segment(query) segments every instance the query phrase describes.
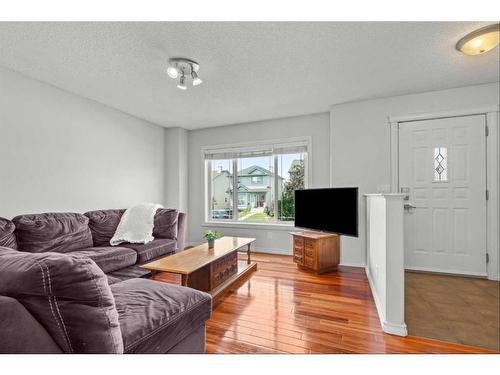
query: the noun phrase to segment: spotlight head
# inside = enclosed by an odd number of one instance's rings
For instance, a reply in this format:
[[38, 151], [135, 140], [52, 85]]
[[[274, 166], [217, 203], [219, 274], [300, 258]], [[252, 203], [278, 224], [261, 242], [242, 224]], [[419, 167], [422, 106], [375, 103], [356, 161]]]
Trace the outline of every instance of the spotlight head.
[[193, 86], [195, 86], [200, 85], [203, 81], [199, 77], [194, 69], [192, 69], [191, 74], [192, 78], [192, 82]]
[[175, 66], [170, 65], [167, 69], [167, 73], [170, 77], [174, 79], [177, 78], [179, 73], [177, 68]]
[[182, 76], [181, 76], [179, 84], [178, 83], [177, 88], [181, 89], [182, 90], [186, 90], [187, 88], [187, 86], [185, 84], [185, 76], [183, 73]]

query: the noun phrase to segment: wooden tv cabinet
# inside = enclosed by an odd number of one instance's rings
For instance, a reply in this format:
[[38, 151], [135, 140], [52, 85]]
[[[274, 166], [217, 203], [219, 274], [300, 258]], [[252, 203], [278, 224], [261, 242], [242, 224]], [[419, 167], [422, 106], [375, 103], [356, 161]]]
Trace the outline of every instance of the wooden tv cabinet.
[[304, 231], [302, 232], [290, 232], [293, 238], [293, 259], [299, 268], [311, 270], [319, 274], [329, 272], [336, 270], [340, 260], [340, 239], [339, 235], [312, 231]]

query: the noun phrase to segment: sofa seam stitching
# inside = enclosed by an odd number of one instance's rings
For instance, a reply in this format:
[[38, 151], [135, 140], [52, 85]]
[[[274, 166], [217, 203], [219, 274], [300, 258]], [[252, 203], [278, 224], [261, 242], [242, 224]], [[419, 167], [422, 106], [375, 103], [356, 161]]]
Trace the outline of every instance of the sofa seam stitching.
[[109, 330], [108, 331], [108, 335], [113, 343], [114, 343], [115, 347], [119, 347], [119, 342], [118, 344], [110, 331], [112, 327], [111, 326], [111, 322], [109, 317], [103, 309], [103, 295], [101, 290], [95, 278], [95, 276], [92, 272], [88, 272], [90, 271], [88, 267], [91, 261], [94, 262], [89, 259], [89, 261], [86, 261], [85, 264], [87, 266], [86, 269], [87, 274], [91, 274], [90, 275], [95, 287], [99, 294], [99, 308], [104, 314], [106, 318], [108, 325]]
[[[61, 332], [63, 333], [63, 338], [64, 336], [66, 342], [68, 338], [66, 338], [59, 322], [54, 312], [50, 295], [50, 293], [47, 289], [44, 270], [42, 266], [39, 261], [35, 261], [36, 265], [37, 264], [41, 271], [42, 279], [44, 290], [47, 295], [48, 300], [50, 309], [52, 314], [52, 316], [58, 327]], [[65, 343], [69, 346], [70, 350], [72, 350], [70, 344], [67, 342]]]
[[51, 283], [50, 272], [49, 266], [45, 264], [45, 265], [47, 272], [48, 278], [49, 284], [48, 282], [50, 292], [53, 296], [57, 312], [61, 321], [66, 337], [72, 353], [74, 352], [74, 350], [71, 344], [71, 342], [64, 320], [62, 317], [57, 300], [56, 296], [54, 295], [53, 295]]
[[[105, 256], [99, 259], [100, 260], [105, 260], [120, 259], [127, 258], [132, 254], [128, 254], [122, 255], [121, 254], [118, 256], [113, 256], [107, 257]], [[92, 259], [89, 255], [81, 254], [75, 254], [71, 252], [66, 254], [71, 254], [76, 256], [80, 256]], [[134, 255], [136, 254], [135, 252]]]

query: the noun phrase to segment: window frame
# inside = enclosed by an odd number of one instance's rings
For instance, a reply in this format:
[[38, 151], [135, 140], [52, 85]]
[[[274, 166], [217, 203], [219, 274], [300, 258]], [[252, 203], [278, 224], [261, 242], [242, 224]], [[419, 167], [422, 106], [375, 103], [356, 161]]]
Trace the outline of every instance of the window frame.
[[[304, 157], [304, 188], [308, 188], [311, 184], [312, 176], [312, 137], [308, 136], [299, 137], [272, 139], [264, 141], [244, 142], [228, 144], [221, 144], [201, 147], [201, 165], [203, 166], [201, 180], [204, 187], [202, 218], [202, 226], [213, 227], [246, 228], [279, 229], [288, 230], [294, 227], [293, 222], [282, 222], [278, 221], [266, 222], [238, 222], [238, 196], [237, 189], [233, 188], [238, 186], [237, 159], [231, 159], [233, 171], [232, 174], [233, 192], [232, 196], [233, 204], [233, 213], [231, 219], [212, 219], [212, 205], [209, 203], [212, 197], [211, 164], [211, 159], [205, 159], [205, 155], [209, 152], [213, 152], [219, 150], [236, 148], [240, 147], [249, 148], [253, 147], [258, 148], [266, 145], [281, 146], [296, 143], [303, 143], [307, 150]], [[278, 218], [278, 207], [276, 194], [278, 187], [278, 178], [274, 177], [273, 182], [273, 193], [275, 217]], [[278, 163], [277, 154], [273, 156], [274, 170], [277, 171]]]

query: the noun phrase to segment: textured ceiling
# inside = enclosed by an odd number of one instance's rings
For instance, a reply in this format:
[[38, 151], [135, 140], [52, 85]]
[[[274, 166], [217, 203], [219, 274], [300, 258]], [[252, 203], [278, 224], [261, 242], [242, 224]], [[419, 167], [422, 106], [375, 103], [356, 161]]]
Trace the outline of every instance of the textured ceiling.
[[[499, 81], [499, 47], [485, 55], [472, 57], [461, 54], [454, 49], [455, 43], [465, 34], [488, 23], [481, 22], [367, 23], [330, 22], [326, 23], [269, 23], [165, 22], [123, 23], [0, 23], [0, 65], [163, 126], [180, 126], [191, 129], [327, 111], [332, 104], [369, 98], [434, 90]], [[201, 64], [200, 74], [205, 83], [182, 92], [165, 73], [168, 57], [182, 56], [197, 60]]]

